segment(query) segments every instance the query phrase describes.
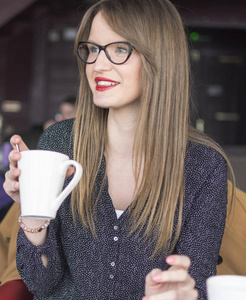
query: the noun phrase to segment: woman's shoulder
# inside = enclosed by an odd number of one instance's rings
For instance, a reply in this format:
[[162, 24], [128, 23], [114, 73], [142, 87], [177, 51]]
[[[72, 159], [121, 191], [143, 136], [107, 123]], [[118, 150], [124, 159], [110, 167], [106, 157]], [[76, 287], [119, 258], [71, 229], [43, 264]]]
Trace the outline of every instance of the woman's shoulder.
[[215, 179], [215, 177], [219, 177], [215, 180], [220, 179], [226, 180], [227, 176], [227, 163], [222, 150], [216, 143], [212, 141], [208, 144], [200, 142], [192, 142], [190, 141], [187, 146], [186, 156], [185, 161], [185, 172], [186, 184], [194, 186], [200, 186], [204, 182], [211, 176]]
[[73, 148], [73, 131], [74, 119], [69, 119], [62, 121], [52, 125], [47, 128], [47, 129], [41, 136], [38, 143], [38, 148], [40, 149], [51, 150], [64, 153], [69, 155], [70, 156], [72, 155], [71, 152]]
[[70, 118], [72, 119], [67, 119], [56, 123], [48, 127], [46, 131], [44, 131], [50, 134], [50, 133], [55, 135], [63, 133], [71, 133], [71, 132], [73, 128], [74, 122], [74, 118]]
[[210, 166], [208, 165], [214, 166], [219, 163], [226, 163], [225, 157], [223, 153], [225, 153], [223, 151], [218, 144], [211, 140], [209, 140], [208, 144], [207, 142], [203, 143], [202, 141], [200, 142], [189, 141], [187, 145], [185, 163], [186, 165], [191, 164], [195, 166], [199, 165]]
[[218, 200], [221, 206], [226, 205], [227, 199], [227, 163], [222, 151], [216, 143], [209, 144], [197, 142], [189, 142], [187, 146], [187, 150], [185, 164], [185, 200], [186, 198], [185, 209], [186, 212], [190, 211], [190, 207], [194, 204], [203, 206], [202, 201], [209, 203], [215, 201], [215, 206]]

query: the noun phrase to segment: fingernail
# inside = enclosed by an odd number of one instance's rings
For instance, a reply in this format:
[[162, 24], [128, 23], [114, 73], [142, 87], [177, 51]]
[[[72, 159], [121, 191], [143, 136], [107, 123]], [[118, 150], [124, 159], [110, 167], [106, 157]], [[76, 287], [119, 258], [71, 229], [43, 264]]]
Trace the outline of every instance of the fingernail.
[[149, 297], [143, 297], [142, 300], [149, 300]]
[[166, 258], [166, 262], [169, 264], [173, 264], [175, 262], [175, 258], [171, 256], [170, 256]]
[[15, 137], [14, 139], [14, 143], [18, 143], [19, 141], [19, 137]]

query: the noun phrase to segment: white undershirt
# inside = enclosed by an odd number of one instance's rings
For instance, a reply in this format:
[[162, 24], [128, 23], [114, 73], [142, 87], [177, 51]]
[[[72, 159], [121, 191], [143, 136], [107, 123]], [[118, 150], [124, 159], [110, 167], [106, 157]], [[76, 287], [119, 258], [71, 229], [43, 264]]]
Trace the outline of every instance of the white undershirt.
[[116, 211], [117, 219], [119, 219], [121, 215], [122, 215], [124, 211], [122, 210], [114, 210]]

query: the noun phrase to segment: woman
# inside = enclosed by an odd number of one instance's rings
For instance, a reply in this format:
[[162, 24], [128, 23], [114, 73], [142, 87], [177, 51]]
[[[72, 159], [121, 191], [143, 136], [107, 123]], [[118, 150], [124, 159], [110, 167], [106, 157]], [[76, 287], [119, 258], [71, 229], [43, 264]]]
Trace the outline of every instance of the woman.
[[[206, 299], [205, 280], [216, 273], [216, 265], [225, 223], [227, 199], [227, 163], [217, 146], [211, 141], [195, 132], [189, 125], [189, 64], [186, 37], [180, 17], [173, 5], [167, 0], [100, 0], [86, 12], [79, 29], [75, 44], [81, 79], [75, 123], [71, 120], [61, 122], [48, 128], [40, 139], [39, 148], [63, 152], [80, 162], [83, 167], [83, 174], [81, 182], [70, 198], [66, 199], [58, 211], [56, 219], [51, 222], [48, 228], [34, 234], [20, 230], [18, 238], [17, 265], [22, 278], [36, 299], [143, 299]], [[10, 154], [10, 170], [6, 175], [5, 189], [15, 200], [19, 202], [19, 185], [17, 181], [20, 171], [16, 166], [21, 154], [13, 150]], [[41, 222], [22, 218], [22, 222], [29, 228], [40, 228]], [[21, 151], [27, 148], [18, 135], [11, 138], [12, 145], [18, 144]]]

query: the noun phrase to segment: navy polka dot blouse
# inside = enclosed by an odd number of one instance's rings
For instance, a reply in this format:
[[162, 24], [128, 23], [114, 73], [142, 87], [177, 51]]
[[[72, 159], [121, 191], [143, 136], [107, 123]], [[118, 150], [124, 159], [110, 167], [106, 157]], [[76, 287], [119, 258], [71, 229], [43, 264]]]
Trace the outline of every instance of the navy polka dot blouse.
[[[93, 236], [89, 230], [84, 228], [79, 221], [75, 225], [73, 221], [70, 206], [70, 196], [65, 200], [58, 211], [56, 219], [51, 221], [49, 228], [47, 241], [42, 246], [34, 246], [26, 238], [22, 230], [20, 229], [17, 242], [17, 267], [22, 278], [31, 292], [35, 295], [34, 299], [75, 300], [79, 299], [96, 300], [140, 300], [144, 295], [145, 276], [155, 267], [164, 270], [169, 267], [165, 262], [165, 255], [157, 255], [154, 259], [150, 258], [153, 250], [151, 244], [134, 234], [129, 235], [128, 218], [127, 210], [117, 219], [113, 204], [108, 192], [107, 181], [103, 189], [97, 205], [96, 220], [96, 236]], [[227, 166], [223, 157], [216, 151], [209, 147], [195, 143], [188, 143], [185, 165], [185, 175], [186, 181], [182, 228], [179, 240], [173, 253], [188, 255], [191, 259], [190, 275], [195, 279], [200, 299], [206, 299], [206, 278], [216, 274], [216, 265], [225, 224], [227, 200]], [[73, 148], [71, 134], [73, 120], [67, 120], [49, 127], [40, 140], [38, 148], [53, 150], [64, 153], [73, 158]], [[99, 190], [106, 167], [105, 158], [101, 165], [95, 189]], [[42, 253], [48, 257], [48, 267], [44, 267], [41, 261]], [[160, 226], [165, 226], [164, 220]]]

